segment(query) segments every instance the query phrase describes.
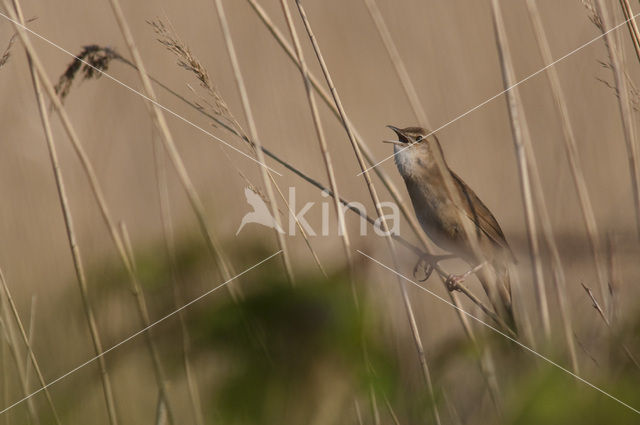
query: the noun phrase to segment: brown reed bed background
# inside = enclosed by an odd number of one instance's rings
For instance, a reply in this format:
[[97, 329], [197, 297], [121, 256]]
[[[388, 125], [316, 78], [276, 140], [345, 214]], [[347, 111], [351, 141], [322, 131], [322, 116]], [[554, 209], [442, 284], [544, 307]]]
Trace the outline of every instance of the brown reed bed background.
[[[637, 129], [638, 27], [633, 21], [609, 32], [639, 11], [629, 1], [503, 2], [353, 0], [348, 2], [218, 0], [181, 6], [156, 3], [55, 4], [3, 0], [3, 13], [82, 58], [79, 62], [3, 17], [0, 33], [7, 45], [0, 58], [4, 146], [0, 161], [0, 187], [4, 200], [0, 215], [1, 325], [0, 401], [7, 407], [95, 355], [99, 359], [0, 415], [5, 423], [445, 423], [635, 423], [640, 400], [637, 395], [640, 312], [637, 301], [639, 218]], [[408, 276], [420, 255], [439, 252], [420, 230], [392, 159], [369, 171], [369, 167], [392, 153], [379, 142], [388, 136], [385, 125], [425, 125], [437, 130], [450, 164], [495, 212], [519, 258], [515, 293], [520, 334], [508, 330], [471, 274], [451, 293], [445, 284], [448, 274], [468, 270], [459, 260], [440, 261], [424, 287], [444, 297], [439, 300], [357, 253], [357, 248]], [[247, 206], [243, 196], [245, 186], [263, 199], [284, 228], [297, 229], [296, 238], [253, 225], [234, 235]], [[102, 357], [104, 351], [211, 288], [231, 280], [227, 288], [179, 314]], [[316, 228], [321, 221], [320, 203], [331, 205], [330, 236], [312, 235], [299, 220], [289, 224], [287, 214], [310, 200], [319, 204], [305, 217]], [[380, 200], [394, 200], [402, 212], [399, 235], [377, 237], [369, 225], [382, 215]], [[452, 307], [463, 309], [567, 369], [562, 372]], [[513, 89], [514, 84], [598, 35], [603, 37]], [[234, 276], [276, 251], [273, 263], [235, 280]], [[569, 370], [610, 393], [609, 398], [570, 376]], [[507, 88], [507, 93], [466, 115], [459, 116]], [[368, 236], [359, 235], [361, 215], [368, 223]], [[290, 186], [296, 188], [296, 206], [287, 198]], [[343, 211], [348, 200], [363, 204]]]

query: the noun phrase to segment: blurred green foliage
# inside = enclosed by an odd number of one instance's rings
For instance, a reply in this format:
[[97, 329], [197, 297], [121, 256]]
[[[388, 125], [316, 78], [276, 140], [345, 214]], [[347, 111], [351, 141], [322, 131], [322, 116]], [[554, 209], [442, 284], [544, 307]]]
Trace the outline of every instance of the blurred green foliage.
[[[385, 304], [358, 279], [359, 309], [355, 306], [350, 282], [343, 270], [336, 270], [326, 279], [314, 270], [298, 271], [295, 287], [286, 280], [278, 256], [231, 283], [241, 295], [235, 303], [225, 287], [185, 309], [193, 368], [202, 396], [203, 411], [209, 423], [240, 424], [357, 423], [353, 404], [357, 401], [365, 423], [373, 423], [369, 393], [375, 395], [383, 424], [392, 421], [387, 401], [402, 424], [431, 423], [433, 402], [426, 393], [411, 337], [400, 329], [398, 339], [383, 322], [389, 316], [378, 309]], [[498, 417], [487, 392], [486, 383], [478, 368], [478, 352], [460, 330], [426, 347], [436, 393], [436, 402], [444, 423], [474, 423], [535, 424], [640, 424], [639, 415], [560, 370], [546, 364], [491, 331], [478, 332], [479, 341], [492, 349], [502, 396], [503, 415]], [[176, 246], [177, 266], [173, 271], [163, 243], [135, 251], [137, 273], [155, 319], [175, 309], [171, 279], [174, 274], [185, 302], [222, 283], [210, 256], [199, 239], [182, 239]], [[93, 266], [89, 271], [92, 299], [107, 337], [117, 341], [139, 327], [126, 275], [120, 264], [113, 261]], [[620, 332], [591, 344], [591, 348], [609, 345], [608, 356], [597, 355], [598, 365], [582, 372], [585, 378], [636, 408], [640, 406], [639, 371], [620, 349], [623, 340], [635, 352], [640, 319], [633, 317]], [[173, 381], [183, 380], [180, 328], [173, 318], [155, 329], [153, 334], [163, 353], [163, 362]], [[234, 246], [227, 251], [239, 271], [274, 253], [258, 243]], [[108, 356], [112, 369], [134, 360], [130, 353], [146, 349], [144, 344], [127, 344]], [[114, 303], [128, 313], [119, 328], [107, 326]], [[69, 409], [74, 409], [75, 386], [57, 397]], [[563, 365], [567, 362], [561, 351], [549, 355]], [[191, 417], [188, 405], [179, 406], [180, 415]], [[425, 333], [443, 317], [421, 326]], [[83, 313], [79, 304], [73, 316], [82, 321]]]
[[[340, 273], [326, 280], [315, 278], [299, 278], [295, 287], [285, 281], [282, 271], [272, 265], [253, 275], [253, 279], [244, 286], [248, 288], [244, 299], [238, 305], [229, 302], [202, 311], [191, 322], [193, 329], [199, 329], [194, 343], [208, 345], [214, 353], [212, 360], [225, 365], [213, 397], [214, 409], [224, 423], [282, 423], [285, 417], [288, 423], [309, 423], [317, 413], [318, 391], [324, 385], [349, 388], [344, 399], [338, 402], [352, 404], [355, 394], [366, 394], [371, 383], [379, 394], [390, 394], [397, 384], [390, 354], [380, 342], [371, 318], [364, 311], [362, 315], [356, 310], [348, 280]], [[369, 373], [365, 367], [363, 345], [366, 345], [368, 358], [373, 372]], [[301, 422], [293, 421], [296, 416]]]

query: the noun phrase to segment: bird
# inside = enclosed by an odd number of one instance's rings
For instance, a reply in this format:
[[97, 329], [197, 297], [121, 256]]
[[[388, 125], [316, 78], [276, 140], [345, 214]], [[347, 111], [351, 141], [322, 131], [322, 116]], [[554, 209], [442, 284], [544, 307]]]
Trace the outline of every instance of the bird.
[[246, 187], [244, 191], [247, 203], [253, 208], [253, 211], [246, 213], [243, 217], [240, 225], [236, 233], [236, 237], [247, 223], [254, 223], [261, 224], [267, 227], [275, 229], [280, 233], [283, 234], [284, 232], [280, 226], [271, 214], [268, 207], [263, 199], [258, 194], [248, 187]]
[[516, 263], [516, 259], [496, 218], [476, 194], [447, 164], [442, 147], [436, 135], [426, 129], [419, 127], [400, 128], [387, 125], [397, 136], [399, 140], [384, 140], [394, 145], [394, 157], [397, 168], [405, 183], [417, 218], [426, 235], [440, 248], [457, 256], [473, 267], [484, 264], [476, 273], [497, 314], [504, 319], [506, 325], [515, 330], [510, 284], [510, 265]]

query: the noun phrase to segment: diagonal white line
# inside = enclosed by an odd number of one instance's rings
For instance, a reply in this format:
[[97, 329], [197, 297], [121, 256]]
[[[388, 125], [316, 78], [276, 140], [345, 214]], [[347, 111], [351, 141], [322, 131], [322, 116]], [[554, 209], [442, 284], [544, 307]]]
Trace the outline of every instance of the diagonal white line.
[[487, 323], [457, 306], [440, 296], [401, 274], [379, 261], [359, 250], [356, 251], [364, 256], [403, 279], [411, 283], [420, 289], [427, 292], [448, 305], [458, 310], [462, 313], [474, 320], [482, 324], [497, 333], [513, 342], [529, 352], [542, 359], [552, 365], [567, 373], [583, 383], [589, 386], [638, 414], [640, 414], [640, 411], [605, 391], [550, 359]]
[[0, 415], [25, 401], [49, 387], [67, 377], [87, 365], [110, 352], [144, 332], [169, 318], [203, 298], [209, 295], [234, 280], [261, 265], [282, 252], [282, 250], [280, 250], [257, 263], [233, 277], [185, 304], [179, 308], [138, 331], [99, 354], [79, 365], [66, 373], [51, 381], [42, 387], [28, 395], [1, 410]]
[[188, 124], [220, 142], [237, 152], [271, 171], [277, 175], [282, 176], [282, 174], [276, 171], [265, 164], [253, 158], [227, 142], [185, 118], [181, 115], [166, 107], [144, 94], [100, 69], [85, 61], [59, 45], [30, 29], [19, 22], [0, 12], [0, 15], [14, 24], [22, 28], [35, 36], [65, 53], [113, 81], [150, 102], [164, 111]]
[[[429, 133], [424, 139], [433, 134], [434, 134], [462, 118], [491, 102], [502, 95], [532, 78], [536, 76], [565, 59], [602, 38], [607, 34], [619, 28], [640, 15], [640, 13], [633, 15], [633, 16], [598, 36], [576, 48], [568, 53], [562, 56], [549, 64], [493, 96], [487, 99], [481, 103], [458, 116]], [[357, 174], [356, 176], [359, 176], [368, 171], [376, 167], [386, 161], [392, 158], [399, 153], [410, 147], [416, 143], [411, 143], [396, 152]]]

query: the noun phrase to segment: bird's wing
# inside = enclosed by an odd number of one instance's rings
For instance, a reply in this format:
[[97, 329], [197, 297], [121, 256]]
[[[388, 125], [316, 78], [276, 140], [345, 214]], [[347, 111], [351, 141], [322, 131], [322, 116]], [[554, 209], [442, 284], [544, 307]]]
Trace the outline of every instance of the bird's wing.
[[469, 186], [457, 175], [452, 171], [450, 172], [459, 191], [462, 203], [462, 208], [467, 216], [472, 220], [477, 227], [497, 245], [507, 251], [515, 263], [516, 261], [515, 256], [506, 240], [505, 236], [496, 219], [490, 211]]

